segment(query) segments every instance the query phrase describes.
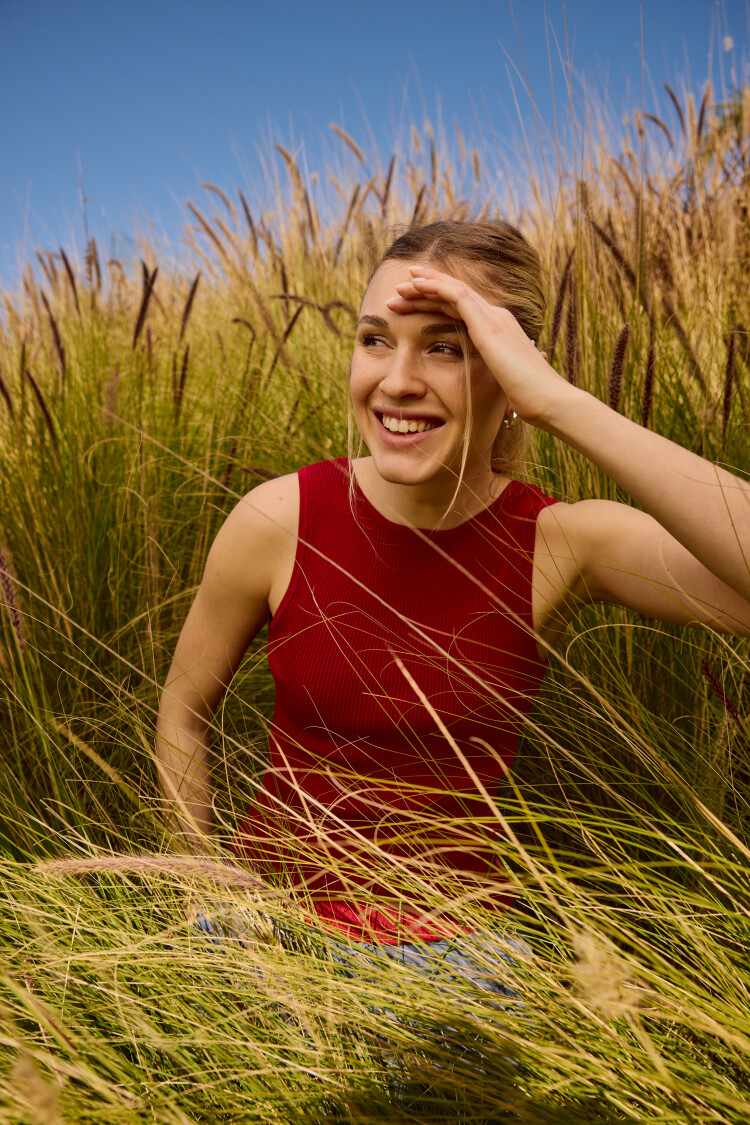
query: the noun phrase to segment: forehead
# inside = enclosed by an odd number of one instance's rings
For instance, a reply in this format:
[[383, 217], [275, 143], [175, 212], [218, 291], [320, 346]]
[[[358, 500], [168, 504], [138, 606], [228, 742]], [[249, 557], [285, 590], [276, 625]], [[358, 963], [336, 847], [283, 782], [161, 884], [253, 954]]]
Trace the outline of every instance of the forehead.
[[396, 285], [411, 281], [410, 266], [417, 265], [428, 265], [415, 259], [407, 261], [393, 260], [387, 260], [380, 265], [373, 276], [364, 294], [361, 306], [361, 313], [379, 312], [382, 316], [386, 301], [396, 296]]

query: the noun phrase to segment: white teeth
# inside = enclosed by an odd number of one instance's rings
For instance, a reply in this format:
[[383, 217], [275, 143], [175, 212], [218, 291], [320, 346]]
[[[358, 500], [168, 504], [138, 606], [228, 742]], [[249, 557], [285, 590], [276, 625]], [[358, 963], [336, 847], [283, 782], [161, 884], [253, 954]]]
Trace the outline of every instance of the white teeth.
[[382, 425], [391, 432], [404, 434], [409, 433], [422, 433], [437, 427], [438, 423], [401, 419], [383, 414], [382, 417]]

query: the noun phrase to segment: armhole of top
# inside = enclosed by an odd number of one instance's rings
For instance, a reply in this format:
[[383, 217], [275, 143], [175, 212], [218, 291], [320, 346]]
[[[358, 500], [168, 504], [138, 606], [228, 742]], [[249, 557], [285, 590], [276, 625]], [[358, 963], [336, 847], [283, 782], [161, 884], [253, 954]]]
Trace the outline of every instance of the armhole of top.
[[[536, 551], [536, 543], [538, 531], [538, 518], [542, 511], [560, 502], [557, 498], [550, 497], [537, 489], [533, 504], [533, 537], [529, 554], [531, 571], [530, 578], [528, 613], [528, 624], [532, 631], [532, 636], [537, 637], [534, 631], [533, 612], [533, 580]], [[549, 659], [549, 653], [546, 649], [538, 656], [546, 667]]]
[[560, 501], [541, 492], [541, 490], [535, 488], [535, 494], [531, 502], [531, 518], [530, 522], [531, 540], [527, 551], [533, 569], [534, 561], [536, 553], [536, 543], [538, 531], [538, 518], [542, 511], [560, 502]]
[[308, 481], [309, 469], [305, 467], [297, 472], [299, 491], [299, 512], [296, 549], [292, 576], [276, 611], [269, 619], [269, 627], [276, 627], [294, 595], [303, 567], [303, 559], [308, 530]]
[[[520, 548], [533, 564], [535, 552], [538, 517], [543, 510], [559, 502], [558, 500], [545, 494], [536, 486], [529, 483], [520, 482], [523, 489], [521, 502], [526, 510], [520, 514], [520, 519], [523, 530], [517, 541]], [[511, 486], [515, 482], [511, 481]]]

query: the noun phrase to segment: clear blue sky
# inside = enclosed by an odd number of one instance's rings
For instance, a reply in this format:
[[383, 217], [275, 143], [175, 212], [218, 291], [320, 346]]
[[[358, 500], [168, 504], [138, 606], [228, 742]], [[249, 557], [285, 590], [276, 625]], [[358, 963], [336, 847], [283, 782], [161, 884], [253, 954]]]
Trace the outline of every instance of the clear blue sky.
[[700, 90], [711, 66], [716, 85], [743, 79], [748, 53], [748, 0], [566, 0], [514, 0], [520, 49], [508, 0], [376, 0], [263, 0], [0, 0], [0, 105], [0, 287], [15, 284], [18, 261], [34, 248], [83, 247], [79, 178], [82, 171], [90, 227], [110, 252], [127, 253], [128, 238], [151, 223], [154, 233], [175, 243], [184, 219], [183, 200], [199, 198], [198, 182], [207, 180], [233, 193], [238, 185], [262, 193], [262, 173], [258, 153], [270, 136], [305, 152], [312, 168], [333, 139], [328, 126], [333, 120], [366, 144], [370, 130], [385, 152], [403, 120], [442, 117], [450, 127], [457, 120], [468, 134], [474, 131], [477, 111], [491, 118], [502, 139], [513, 136], [515, 112], [507, 71], [524, 56], [534, 94], [544, 115], [552, 119], [546, 25], [558, 95], [564, 86], [556, 39], [564, 49], [566, 31], [577, 78], [623, 109], [641, 104], [641, 18], [643, 25], [647, 109], [654, 109], [653, 95], [663, 98], [663, 81]]

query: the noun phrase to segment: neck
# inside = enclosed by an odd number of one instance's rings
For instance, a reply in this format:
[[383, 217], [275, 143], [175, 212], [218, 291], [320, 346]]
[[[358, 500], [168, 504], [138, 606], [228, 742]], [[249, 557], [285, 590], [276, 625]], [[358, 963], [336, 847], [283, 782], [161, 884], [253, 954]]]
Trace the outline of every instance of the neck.
[[465, 474], [458, 489], [456, 476], [446, 473], [443, 477], [417, 484], [404, 484], [385, 480], [377, 471], [372, 457], [361, 457], [352, 462], [355, 479], [368, 501], [389, 521], [426, 530], [440, 528], [447, 530], [458, 526], [479, 513], [495, 501], [507, 483], [507, 479], [492, 472], [489, 465]]

